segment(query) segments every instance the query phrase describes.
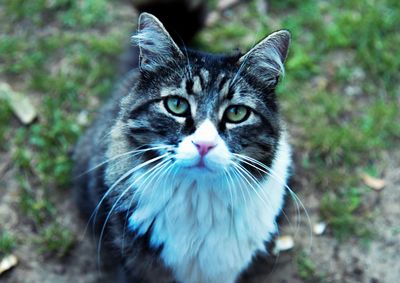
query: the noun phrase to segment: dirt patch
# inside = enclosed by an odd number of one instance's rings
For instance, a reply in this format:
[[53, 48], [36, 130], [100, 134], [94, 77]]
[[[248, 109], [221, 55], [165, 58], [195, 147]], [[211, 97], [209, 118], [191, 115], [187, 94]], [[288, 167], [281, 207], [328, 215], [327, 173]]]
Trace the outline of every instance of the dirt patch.
[[[82, 240], [78, 240], [74, 248], [71, 253], [63, 259], [57, 259], [53, 257], [40, 256], [32, 237], [33, 233], [33, 228], [27, 217], [20, 213], [18, 208], [19, 192], [18, 184], [15, 180], [15, 171], [11, 169], [3, 175], [0, 185], [2, 192], [0, 199], [0, 216], [1, 228], [9, 232], [16, 237], [17, 243], [16, 249], [12, 252], [18, 257], [18, 265], [13, 269], [0, 276], [1, 282], [94, 282], [98, 282], [99, 274], [96, 265], [96, 261], [92, 260], [94, 254], [94, 249], [88, 239]], [[58, 209], [63, 217], [63, 223], [77, 235], [81, 235], [82, 227], [71, 197], [66, 196], [63, 201], [56, 204]]]

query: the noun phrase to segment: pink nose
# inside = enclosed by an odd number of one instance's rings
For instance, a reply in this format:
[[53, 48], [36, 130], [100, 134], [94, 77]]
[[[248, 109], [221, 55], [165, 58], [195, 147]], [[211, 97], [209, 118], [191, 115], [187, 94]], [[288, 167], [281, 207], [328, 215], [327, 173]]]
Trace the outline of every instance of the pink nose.
[[205, 156], [210, 150], [216, 146], [216, 143], [212, 142], [207, 142], [201, 141], [197, 142], [193, 141], [191, 142], [195, 145], [199, 152], [200, 156]]

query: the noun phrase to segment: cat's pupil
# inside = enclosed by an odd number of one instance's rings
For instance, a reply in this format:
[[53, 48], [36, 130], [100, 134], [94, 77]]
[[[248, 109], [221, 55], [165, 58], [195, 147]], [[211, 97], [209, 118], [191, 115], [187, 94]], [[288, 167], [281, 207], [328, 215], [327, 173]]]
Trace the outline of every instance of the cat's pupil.
[[178, 111], [182, 109], [180, 108], [184, 108], [183, 107], [181, 100], [182, 99], [177, 98], [173, 98], [172, 101], [173, 108]]
[[169, 97], [164, 100], [164, 104], [167, 110], [172, 114], [179, 116], [185, 116], [188, 114], [189, 110], [189, 103], [184, 99], [177, 97]]
[[226, 112], [225, 117], [228, 122], [234, 123], [238, 123], [242, 122], [248, 118], [250, 113], [250, 111], [247, 107], [239, 105], [235, 105], [230, 107], [229, 107]]

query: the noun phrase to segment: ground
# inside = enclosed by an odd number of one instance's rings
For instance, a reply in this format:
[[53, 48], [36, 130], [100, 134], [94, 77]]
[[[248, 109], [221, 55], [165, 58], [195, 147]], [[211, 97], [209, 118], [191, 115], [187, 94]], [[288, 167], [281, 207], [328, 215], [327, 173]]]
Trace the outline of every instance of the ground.
[[[237, 47], [246, 50], [271, 31], [286, 27], [292, 34], [292, 44], [286, 66], [286, 74], [278, 91], [279, 98], [294, 150], [295, 169], [291, 186], [304, 206], [298, 214], [294, 200], [290, 198], [281, 226], [281, 235], [293, 236], [295, 247], [258, 264], [248, 282], [397, 282], [400, 277], [400, 196], [398, 192], [400, 181], [400, 153], [396, 146], [400, 137], [400, 71], [400, 58], [396, 53], [400, 40], [400, 4], [394, 0], [370, 1], [320, 1], [316, 0], [294, 1], [255, 1], [209, 1], [210, 9], [213, 13], [204, 29], [195, 40], [196, 47], [216, 52], [227, 52]], [[71, 196], [70, 155], [73, 146], [102, 100], [108, 95], [117, 76], [118, 57], [129, 42], [129, 36], [134, 29], [137, 15], [127, 2], [98, 0], [75, 1], [65, 0], [41, 0], [29, 1], [11, 0], [0, 5], [0, 260], [14, 254], [19, 262], [13, 269], [0, 275], [1, 282], [98, 282], [101, 271], [96, 264], [96, 253], [93, 241], [84, 235], [84, 223], [80, 222]], [[32, 108], [36, 113], [34, 120], [24, 123], [14, 114], [21, 111], [26, 115]], [[365, 174], [385, 183], [383, 189], [378, 190], [364, 179]], [[313, 226], [322, 221], [328, 226], [321, 236], [313, 235]], [[27, 106], [20, 101], [25, 98], [29, 99]]]

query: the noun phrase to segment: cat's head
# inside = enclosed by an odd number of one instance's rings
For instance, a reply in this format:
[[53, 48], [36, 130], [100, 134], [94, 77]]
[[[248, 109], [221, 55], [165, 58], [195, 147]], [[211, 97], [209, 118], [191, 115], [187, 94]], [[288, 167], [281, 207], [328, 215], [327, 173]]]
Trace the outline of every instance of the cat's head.
[[125, 134], [131, 148], [144, 147], [157, 149], [146, 155], [147, 160], [163, 155], [173, 161], [175, 169], [204, 176], [212, 176], [227, 169], [244, 156], [255, 159], [269, 166], [274, 158], [281, 133], [281, 127], [275, 93], [275, 88], [283, 71], [283, 66], [287, 53], [291, 35], [286, 31], [278, 31], [268, 36], [245, 54], [217, 55], [192, 51], [178, 47], [160, 22], [152, 15], [145, 13], [140, 16], [138, 32], [133, 38], [140, 51], [140, 75], [130, 94], [123, 101], [119, 124], [126, 129]]

